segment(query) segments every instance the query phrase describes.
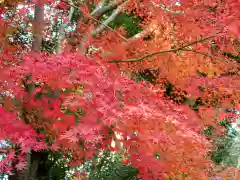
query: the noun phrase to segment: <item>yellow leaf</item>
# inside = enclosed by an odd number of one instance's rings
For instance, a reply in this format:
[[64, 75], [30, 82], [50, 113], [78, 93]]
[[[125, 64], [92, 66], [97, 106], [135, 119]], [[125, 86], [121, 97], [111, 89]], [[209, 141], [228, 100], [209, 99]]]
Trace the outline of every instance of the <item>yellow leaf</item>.
[[214, 75], [214, 73], [210, 71], [210, 72], [207, 73], [208, 78], [209, 77], [213, 77]]
[[[18, 32], [18, 29], [17, 28], [10, 28], [6, 31], [6, 37], [12, 36], [15, 33]], [[2, 0], [0, 0], [1, 2]], [[4, 0], [3, 1], [4, 1]]]

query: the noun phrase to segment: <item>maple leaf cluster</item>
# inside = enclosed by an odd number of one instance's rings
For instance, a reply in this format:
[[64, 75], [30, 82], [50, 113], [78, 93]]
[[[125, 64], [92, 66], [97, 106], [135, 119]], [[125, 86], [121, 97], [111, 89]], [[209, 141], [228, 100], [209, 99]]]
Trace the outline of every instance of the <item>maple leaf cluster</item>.
[[[123, 151], [130, 164], [140, 170], [139, 176], [145, 179], [172, 177], [181, 177], [183, 173], [188, 175], [189, 179], [206, 178], [211, 168], [211, 161], [206, 157], [211, 147], [210, 143], [200, 132], [207, 125], [215, 125], [216, 121], [229, 115], [221, 109], [238, 106], [240, 98], [238, 62], [224, 56], [224, 52], [238, 53], [236, 45], [239, 40], [239, 1], [231, 0], [219, 2], [211, 1], [192, 1], [188, 0], [183, 2], [169, 1], [130, 0], [112, 2], [109, 6], [116, 9], [115, 13], [124, 12], [142, 18], [141, 27], [143, 31], [132, 37], [126, 39], [124, 29], [120, 28], [115, 30], [98, 20], [101, 15], [101, 11], [94, 14], [86, 4], [77, 5], [65, 2], [57, 3], [40, 1], [51, 6], [58, 12], [62, 12], [63, 23], [60, 27], [64, 31], [59, 34], [59, 46], [56, 51], [57, 55], [30, 51], [28, 46], [24, 47], [18, 44], [11, 44], [5, 35], [8, 31], [8, 26], [17, 27], [19, 21], [24, 22], [29, 20], [25, 15], [29, 10], [20, 10], [15, 19], [1, 18], [1, 41], [3, 42], [0, 66], [0, 89], [3, 94], [3, 101], [0, 110], [0, 138], [8, 142], [12, 147], [0, 165], [0, 172], [9, 173], [14, 170], [14, 162], [16, 169], [21, 170], [27, 165], [26, 156], [31, 151], [49, 150], [54, 151], [61, 149], [65, 154], [71, 154], [69, 165], [74, 167], [81, 164], [99, 154], [101, 150]], [[202, 98], [206, 106], [199, 108], [198, 114], [189, 107], [182, 104], [177, 104], [166, 98], [160, 87], [163, 79], [168, 81], [177, 88], [187, 93], [190, 99]], [[144, 82], [137, 83], [129, 79], [128, 74], [147, 69], [161, 69], [157, 79], [159, 83], [151, 84]], [[84, 14], [75, 24], [77, 29], [72, 33], [66, 33], [63, 28], [70, 24], [66, 11], [74, 7]], [[39, 37], [38, 26], [43, 29], [42, 39], [49, 40], [54, 36], [50, 33], [52, 21], [56, 22], [58, 17], [50, 16], [45, 18], [47, 26], [43, 28], [35, 22], [33, 30], [27, 31], [37, 32], [35, 36]], [[68, 44], [70, 38], [80, 44], [78, 47]], [[123, 146], [110, 147], [113, 139]], [[86, 51], [93, 47], [97, 50], [83, 55]], [[115, 139], [115, 133], [121, 134], [121, 139]], [[233, 76], [226, 76], [232, 72]], [[5, 9], [1, 14], [7, 13]], [[107, 27], [107, 31], [101, 32]], [[92, 2], [97, 4], [102, 2]]]
[[[61, 148], [67, 153], [71, 152], [77, 155], [71, 163], [77, 162], [81, 164], [81, 159], [88, 159], [102, 149], [102, 147], [107, 148], [112, 139], [110, 132], [117, 132], [123, 135], [124, 139], [129, 139], [124, 142], [124, 146], [129, 147], [128, 153], [132, 154], [131, 159], [134, 166], [139, 167], [144, 167], [148, 166], [154, 173], [149, 175], [143, 173], [149, 171], [146, 169], [141, 173], [145, 176], [154, 177], [158, 177], [163, 175], [162, 171], [158, 172], [159, 167], [164, 168], [164, 172], [171, 172], [177, 174], [183, 171], [190, 173], [195, 173], [187, 170], [188, 165], [197, 167], [195, 168], [206, 168], [209, 162], [203, 157], [206, 152], [208, 144], [204, 137], [201, 137], [195, 133], [200, 130], [199, 122], [197, 116], [185, 107], [177, 107], [175, 104], [167, 103], [156, 94], [151, 91], [151, 87], [145, 83], [141, 84], [137, 84], [126, 77], [120, 75], [115, 66], [96, 61], [89, 60], [85, 57], [74, 54], [66, 54], [58, 56], [32, 55], [27, 55], [23, 58], [24, 62], [20, 66], [16, 66], [12, 68], [6, 68], [1, 74], [1, 80], [2, 90], [11, 90], [18, 105], [13, 105], [10, 101], [2, 106], [8, 111], [18, 111], [23, 113], [21, 120], [14, 121], [12, 117], [6, 117], [8, 124], [4, 124], [3, 129], [12, 132], [7, 134], [12, 138], [8, 140], [20, 146], [22, 153], [26, 153], [26, 148], [36, 150]], [[45, 136], [41, 133], [37, 134], [33, 128], [44, 128], [47, 132], [47, 136], [52, 137], [53, 139], [54, 148], [50, 145], [46, 144], [38, 138]], [[186, 158], [186, 164], [179, 163], [173, 166], [173, 161], [182, 157], [184, 153], [188, 154]], [[65, 109], [73, 112], [82, 111], [79, 117], [79, 123], [73, 114], [66, 114]], [[20, 129], [14, 129], [16, 125], [16, 121], [30, 130], [23, 129], [23, 133], [19, 133]], [[203, 167], [192, 164], [189, 158], [196, 158], [196, 161], [203, 161]], [[154, 159], [157, 153], [161, 154], [161, 158]], [[84, 87], [76, 91], [76, 87]], [[188, 129], [183, 138], [182, 133], [187, 130]], [[23, 120], [31, 125], [26, 125]], [[183, 142], [178, 142], [180, 137]], [[2, 116], [6, 112], [2, 110]], [[191, 152], [185, 151], [191, 148]], [[32, 76], [27, 78], [26, 74]], [[32, 84], [36, 81], [38, 85]], [[27, 84], [29, 89], [26, 91]], [[36, 116], [31, 119], [30, 116]], [[4, 138], [7, 135], [2, 134]], [[37, 69], [41, 69], [40, 73]], [[25, 88], [21, 88], [24, 84]], [[36, 136], [32, 136], [35, 132]], [[169, 162], [169, 166], [165, 165]], [[14, 142], [14, 137], [17, 138]], [[148, 149], [147, 153], [144, 152]]]

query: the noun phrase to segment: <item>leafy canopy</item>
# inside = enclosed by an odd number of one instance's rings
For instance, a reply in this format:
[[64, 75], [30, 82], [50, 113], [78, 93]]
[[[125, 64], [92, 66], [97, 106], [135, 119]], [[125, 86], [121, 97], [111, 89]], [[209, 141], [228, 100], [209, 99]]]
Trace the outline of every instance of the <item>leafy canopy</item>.
[[[74, 168], [95, 157], [103, 150], [119, 151], [123, 153], [128, 163], [139, 170], [139, 176], [145, 179], [169, 177], [184, 177], [189, 179], [204, 178], [209, 177], [211, 169], [211, 160], [207, 156], [211, 143], [200, 133], [206, 125], [217, 126], [216, 122], [226, 116], [233, 115], [225, 113], [224, 109], [231, 107], [239, 107], [240, 94], [239, 63], [225, 53], [237, 54], [239, 50], [240, 16], [239, 11], [240, 5], [239, 1], [232, 0], [222, 1], [163, 1], [136, 0], [120, 1], [94, 1], [89, 4], [78, 1], [39, 1], [33, 2], [14, 2], [4, 1], [1, 5], [1, 42], [0, 85], [3, 96], [0, 111], [0, 137], [11, 145], [7, 151], [7, 155], [0, 163], [0, 172], [6, 173], [26, 168], [29, 163], [26, 158], [29, 152], [37, 152], [45, 150], [54, 151], [60, 150], [67, 156], [66, 163]], [[143, 81], [137, 82], [130, 79], [129, 75], [145, 71], [147, 69], [158, 71], [153, 84]], [[175, 90], [174, 96], [185, 96], [190, 107], [167, 98], [165, 89], [166, 85]], [[28, 31], [33, 36], [32, 41], [25, 40], [17, 41], [13, 38], [19, 35], [19, 23], [26, 24], [21, 31]], [[34, 4], [36, 8], [34, 20], [28, 15], [33, 9]], [[16, 11], [17, 4], [24, 4], [21, 8]], [[116, 147], [111, 146], [112, 139], [117, 143]], [[116, 138], [116, 134], [120, 134], [122, 138]], [[129, 27], [135, 24], [136, 30]], [[197, 105], [200, 98], [201, 106]], [[125, 19], [121, 24], [120, 19]], [[135, 22], [130, 25], [130, 20]], [[220, 127], [218, 133], [222, 133]], [[113, 21], [118, 17], [118, 21]]]

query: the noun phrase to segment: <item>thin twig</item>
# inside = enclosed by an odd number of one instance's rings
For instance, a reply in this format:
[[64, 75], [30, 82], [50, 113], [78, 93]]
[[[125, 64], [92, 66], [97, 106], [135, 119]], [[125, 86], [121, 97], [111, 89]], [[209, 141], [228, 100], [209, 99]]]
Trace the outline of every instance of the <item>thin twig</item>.
[[182, 49], [182, 51], [188, 51], [193, 52], [197, 54], [201, 54], [202, 55], [210, 58], [213, 59], [225, 62], [228, 62], [226, 60], [218, 58], [216, 56], [208, 54], [208, 53], [197, 51], [193, 49]]
[[198, 40], [194, 41], [182, 46], [176, 48], [165, 50], [163, 50], [156, 52], [144, 55], [140, 57], [133, 59], [122, 60], [118, 60], [108, 61], [110, 63], [115, 63], [132, 62], [137, 62], [153, 56], [165, 53], [172, 52], [176, 52], [190, 46], [194, 45], [198, 43], [203, 42], [210, 39], [214, 37], [221, 32], [218, 32], [213, 34], [200, 39], [201, 40]]

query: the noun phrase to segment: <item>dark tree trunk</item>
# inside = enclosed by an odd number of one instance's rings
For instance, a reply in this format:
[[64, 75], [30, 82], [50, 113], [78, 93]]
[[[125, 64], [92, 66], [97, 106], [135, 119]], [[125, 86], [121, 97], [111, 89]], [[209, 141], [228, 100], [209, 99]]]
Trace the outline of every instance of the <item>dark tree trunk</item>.
[[42, 179], [46, 179], [47, 178], [49, 169], [48, 170], [46, 164], [48, 157], [48, 153], [46, 152], [32, 152], [31, 157], [31, 164], [29, 173], [28, 178], [28, 180]]
[[9, 176], [9, 180], [35, 180], [39, 179], [40, 180], [47, 179], [49, 180], [48, 173], [49, 175], [49, 169], [46, 165], [46, 163], [48, 159], [48, 153], [46, 152], [31, 152], [33, 153], [29, 154], [28, 162], [29, 162], [28, 168], [25, 169], [21, 171], [15, 171], [15, 173], [14, 174]]

